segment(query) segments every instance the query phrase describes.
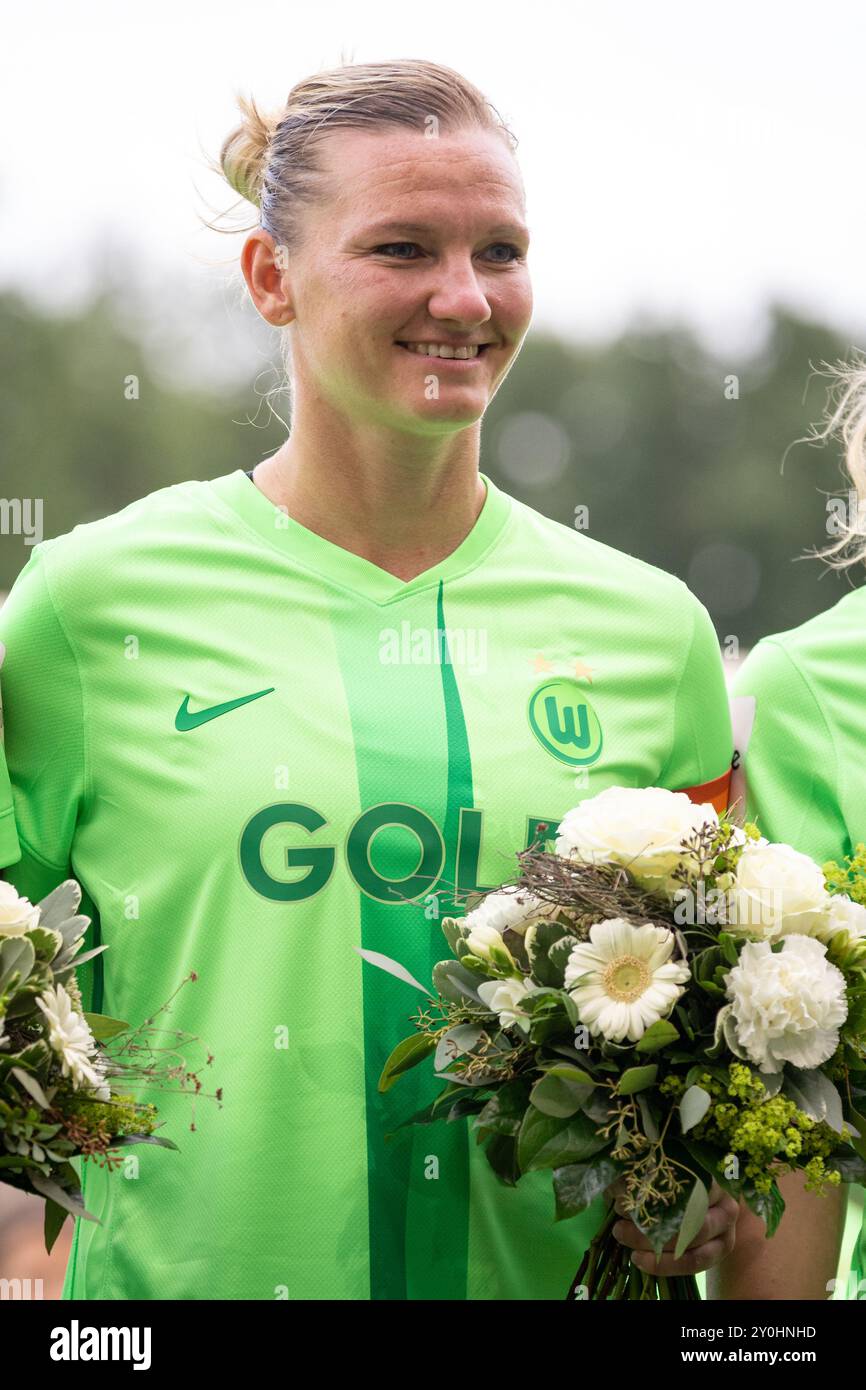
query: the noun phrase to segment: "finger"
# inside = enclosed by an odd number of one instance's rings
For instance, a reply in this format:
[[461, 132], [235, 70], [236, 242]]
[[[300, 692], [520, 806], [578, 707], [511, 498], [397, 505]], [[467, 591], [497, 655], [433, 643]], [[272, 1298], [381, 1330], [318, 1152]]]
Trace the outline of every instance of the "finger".
[[[723, 1193], [723, 1199], [709, 1209], [702, 1225], [687, 1248], [690, 1250], [734, 1230], [739, 1213], [739, 1204]], [[648, 1251], [652, 1249], [651, 1243], [629, 1218], [614, 1223], [613, 1235], [622, 1244], [633, 1250], [641, 1250]], [[666, 1251], [674, 1251], [678, 1236], [673, 1236], [662, 1248]]]
[[732, 1231], [724, 1238], [717, 1238], [696, 1247], [691, 1247], [677, 1260], [671, 1253], [665, 1253], [657, 1260], [652, 1251], [637, 1250], [632, 1252], [630, 1258], [633, 1264], [643, 1272], [661, 1277], [678, 1277], [700, 1273], [710, 1269], [731, 1253], [734, 1247], [734, 1237]]

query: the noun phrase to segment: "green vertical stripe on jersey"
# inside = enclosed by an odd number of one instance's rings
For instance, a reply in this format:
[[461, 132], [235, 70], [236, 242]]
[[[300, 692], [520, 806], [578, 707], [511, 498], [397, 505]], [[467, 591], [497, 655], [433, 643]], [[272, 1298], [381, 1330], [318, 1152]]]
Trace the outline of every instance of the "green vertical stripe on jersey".
[[[366, 893], [361, 896], [362, 946], [398, 959], [422, 983], [430, 985], [433, 965], [448, 953], [438, 920], [456, 906], [431, 892], [438, 878], [455, 881], [454, 839], [460, 806], [472, 806], [472, 783], [467, 740], [454, 673], [447, 663], [447, 637], [441, 665], [389, 667], [388, 717], [384, 743], [379, 630], [385, 625], [382, 610], [373, 608], [362, 622], [338, 626], [341, 668], [352, 723], [360, 803], [366, 807], [392, 803], [420, 809], [445, 828], [443, 837], [426, 846], [430, 861], [427, 882], [395, 889], [395, 902], [384, 902]], [[401, 1131], [388, 1141], [385, 1136], [442, 1090], [429, 1065], [412, 1070], [383, 1095], [376, 1086], [386, 1057], [398, 1040], [414, 1031], [409, 1016], [424, 1000], [418, 991], [370, 964], [363, 964], [370, 1271], [370, 1296], [374, 1299], [466, 1299], [467, 1226], [467, 1166], [465, 1126], [438, 1122], [435, 1126]], [[415, 849], [410, 832], [384, 829], [373, 843], [373, 869], [398, 884], [412, 873]], [[401, 614], [431, 631], [444, 629], [441, 579], [439, 588], [401, 606]], [[399, 897], [410, 891], [414, 900], [400, 904]]]

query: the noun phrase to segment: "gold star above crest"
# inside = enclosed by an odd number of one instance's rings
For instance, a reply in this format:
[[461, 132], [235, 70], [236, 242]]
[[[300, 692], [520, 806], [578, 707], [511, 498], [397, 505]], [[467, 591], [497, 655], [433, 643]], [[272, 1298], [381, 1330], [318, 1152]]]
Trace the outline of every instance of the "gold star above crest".
[[[591, 684], [593, 669], [579, 659], [574, 659], [568, 668], [568, 675], [573, 674], [576, 679], [586, 678]], [[544, 672], [554, 672], [556, 668], [553, 662], [548, 659], [539, 651], [532, 660], [533, 667], [536, 674], [540, 674]]]
[[541, 653], [537, 653], [533, 661], [534, 669], [538, 674], [544, 671], [551, 671], [554, 669], [552, 664]]

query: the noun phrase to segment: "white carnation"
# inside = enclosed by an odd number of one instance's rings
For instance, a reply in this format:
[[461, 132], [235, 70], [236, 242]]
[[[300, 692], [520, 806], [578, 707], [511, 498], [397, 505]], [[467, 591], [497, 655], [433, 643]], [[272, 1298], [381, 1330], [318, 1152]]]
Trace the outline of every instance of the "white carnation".
[[804, 1069], [816, 1068], [828, 1060], [838, 1046], [839, 1028], [847, 1017], [846, 984], [842, 972], [826, 958], [826, 945], [809, 935], [786, 936], [781, 949], [774, 952], [768, 939], [744, 944], [738, 964], [728, 972], [726, 980], [736, 1040], [748, 1057], [765, 1073], [778, 1072], [786, 1061]]
[[633, 788], [613, 786], [568, 811], [561, 821], [555, 844], [556, 853], [564, 857], [575, 857], [593, 863], [615, 863], [625, 866], [636, 880], [647, 888], [670, 892], [676, 886], [670, 875], [684, 861], [681, 843], [708, 823], [718, 828], [718, 816], [711, 803], [696, 804], [684, 793], [655, 787]]

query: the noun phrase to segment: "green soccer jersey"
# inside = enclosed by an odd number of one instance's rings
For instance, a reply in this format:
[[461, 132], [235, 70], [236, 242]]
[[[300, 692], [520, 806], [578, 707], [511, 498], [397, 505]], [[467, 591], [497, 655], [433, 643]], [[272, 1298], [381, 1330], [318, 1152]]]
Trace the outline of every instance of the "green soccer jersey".
[[[850, 854], [859, 842], [866, 842], [866, 584], [846, 594], [833, 607], [794, 629], [765, 638], [750, 652], [735, 675], [731, 689], [736, 744], [744, 775], [744, 787], [738, 770], [733, 783], [733, 793], [744, 791], [746, 812], [770, 841], [789, 843], [821, 864]], [[855, 1250], [854, 1267], [859, 1280], [866, 1269], [866, 1225]], [[753, 717], [750, 736], [740, 735], [740, 728], [747, 730]]]
[[287, 518], [240, 469], [213, 481], [181, 482], [36, 547], [0, 614], [8, 764], [21, 858], [6, 834], [7, 878], [34, 901], [68, 875], [83, 885], [92, 941], [110, 948], [79, 971], [86, 1006], [139, 1025], [195, 970], [166, 1021], [202, 1040], [187, 1062], [214, 1055], [204, 1089], [223, 1088], [223, 1105], [199, 1100], [192, 1132], [189, 1099], [145, 1088], [180, 1152], [140, 1144], [115, 1174], [83, 1162], [84, 1201], [100, 1222], [77, 1221], [63, 1297], [97, 1299], [563, 1299], [603, 1209], [600, 1199], [582, 1217], [555, 1224], [551, 1173], [533, 1172], [512, 1189], [499, 1183], [464, 1121], [395, 1129], [442, 1090], [429, 1063], [379, 1094], [382, 1065], [424, 997], [361, 958], [358, 947], [387, 954], [429, 985], [434, 962], [449, 955], [439, 919], [465, 910], [464, 894], [512, 879], [519, 852], [579, 801], [612, 785], [661, 785], [725, 807], [733, 740], [719, 646], [708, 613], [678, 578], [545, 517], [492, 484], [470, 533], [445, 560], [406, 582]]

